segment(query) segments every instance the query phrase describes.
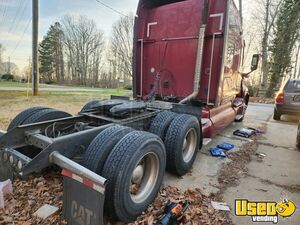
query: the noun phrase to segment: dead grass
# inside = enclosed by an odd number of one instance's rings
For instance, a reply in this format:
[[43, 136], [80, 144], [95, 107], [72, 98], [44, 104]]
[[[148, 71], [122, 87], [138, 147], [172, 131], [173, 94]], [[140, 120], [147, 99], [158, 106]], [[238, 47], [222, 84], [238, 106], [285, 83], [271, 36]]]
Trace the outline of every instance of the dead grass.
[[65, 111], [70, 113], [75, 114], [80, 111], [83, 106], [88, 102], [93, 100], [100, 99], [108, 98], [112, 95], [129, 96], [131, 95], [131, 92], [123, 90], [103, 89], [96, 92], [43, 92], [37, 97], [31, 97], [27, 98], [25, 92], [11, 91], [0, 91], [0, 129], [5, 130], [12, 119], [19, 113], [23, 110], [31, 107], [38, 106], [44, 106], [53, 108]]

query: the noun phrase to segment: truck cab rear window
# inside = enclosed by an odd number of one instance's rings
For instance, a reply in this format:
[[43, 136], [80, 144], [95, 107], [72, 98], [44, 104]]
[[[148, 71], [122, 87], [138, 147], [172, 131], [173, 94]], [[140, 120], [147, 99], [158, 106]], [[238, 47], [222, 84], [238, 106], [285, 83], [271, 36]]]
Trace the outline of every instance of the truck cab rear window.
[[165, 5], [179, 2], [185, 1], [187, 0], [144, 0], [144, 6], [147, 8], [153, 8]]
[[300, 92], [300, 80], [293, 80], [291, 81], [290, 81], [287, 87], [287, 91], [292, 92]]

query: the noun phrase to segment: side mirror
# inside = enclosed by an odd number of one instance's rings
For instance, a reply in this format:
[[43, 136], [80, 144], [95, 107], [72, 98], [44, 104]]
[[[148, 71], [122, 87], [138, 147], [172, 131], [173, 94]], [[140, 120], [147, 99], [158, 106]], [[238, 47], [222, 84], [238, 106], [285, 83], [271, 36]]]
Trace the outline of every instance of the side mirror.
[[259, 62], [260, 58], [260, 55], [258, 54], [254, 54], [252, 58], [251, 67], [251, 71], [254, 71], [258, 69]]

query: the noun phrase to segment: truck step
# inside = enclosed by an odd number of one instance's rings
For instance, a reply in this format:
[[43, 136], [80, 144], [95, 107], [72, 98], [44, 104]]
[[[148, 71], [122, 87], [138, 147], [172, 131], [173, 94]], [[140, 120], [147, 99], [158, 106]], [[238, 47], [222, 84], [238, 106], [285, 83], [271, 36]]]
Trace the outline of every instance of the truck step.
[[236, 115], [235, 120], [241, 120], [243, 117], [243, 115]]
[[202, 126], [208, 124], [210, 121], [210, 119], [204, 118], [202, 118], [201, 121]]
[[204, 138], [203, 141], [203, 145], [206, 146], [213, 140], [209, 138]]

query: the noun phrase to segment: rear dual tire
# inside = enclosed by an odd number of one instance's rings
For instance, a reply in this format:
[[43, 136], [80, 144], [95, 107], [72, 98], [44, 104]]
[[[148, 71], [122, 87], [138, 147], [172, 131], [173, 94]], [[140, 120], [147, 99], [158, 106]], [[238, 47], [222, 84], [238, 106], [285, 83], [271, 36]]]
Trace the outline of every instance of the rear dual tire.
[[90, 111], [94, 109], [94, 105], [100, 102], [99, 100], [93, 100], [95, 101], [91, 101], [84, 105], [80, 112], [86, 112]]
[[19, 126], [20, 125], [22, 125], [25, 120], [29, 117], [38, 112], [42, 110], [49, 109], [45, 107], [33, 107], [28, 109], [27, 109], [18, 114], [10, 123], [7, 129], [9, 131], [10, 131], [15, 128]]
[[191, 169], [196, 157], [198, 151], [202, 144], [202, 138], [201, 131], [198, 119], [194, 116], [189, 115], [185, 114], [177, 114], [172, 112], [166, 111], [167, 112], [162, 112], [157, 115], [152, 122], [150, 127], [149, 132], [153, 133], [159, 136], [164, 142], [166, 148], [167, 158], [167, 170], [172, 173], [180, 176], [184, 175]]
[[89, 146], [83, 157], [83, 165], [92, 171], [100, 175], [102, 175], [102, 170], [106, 160], [114, 147], [125, 135], [133, 131], [133, 129], [128, 127], [120, 126], [113, 126], [106, 129], [95, 137]]
[[106, 162], [103, 169], [103, 176], [108, 179], [105, 206], [108, 215], [124, 222], [130, 222], [136, 219], [142, 212], [146, 210], [153, 201], [159, 190], [163, 180], [166, 162], [166, 157], [163, 142], [155, 135], [145, 132], [139, 131], [135, 131], [125, 136], [121, 140], [113, 149]]
[[201, 135], [200, 126], [197, 118], [189, 115], [181, 114], [175, 118], [171, 123], [167, 131], [165, 140], [165, 144], [167, 155], [167, 169], [171, 172], [180, 176], [185, 175], [192, 167], [198, 152], [200, 145]]
[[135, 131], [131, 128], [122, 126], [114, 126], [104, 130], [92, 141], [85, 154], [83, 164], [88, 168], [106, 178], [107, 182], [105, 198], [105, 212], [108, 217], [114, 220], [120, 220], [124, 222], [131, 222], [147, 208], [152, 203], [158, 192], [163, 180], [166, 163], [166, 155], [164, 146], [162, 140], [157, 136], [147, 132], [139, 131]]
[[70, 114], [62, 111], [57, 110], [44, 107], [33, 107], [28, 109], [27, 109], [18, 114], [11, 122], [9, 125], [7, 130], [10, 131], [15, 128], [21, 125], [31, 124], [33, 123], [42, 122], [50, 120], [59, 119], [72, 116]]
[[30, 124], [47, 121], [53, 120], [60, 119], [68, 117], [71, 117], [72, 115], [63, 111], [52, 109], [43, 109], [45, 110], [41, 110], [35, 113], [26, 119], [22, 124], [23, 125]]
[[158, 114], [157, 115], [153, 120], [150, 126], [149, 131], [151, 133], [155, 134], [161, 138], [164, 142], [167, 130], [169, 127], [171, 123], [178, 114], [169, 111], [165, 111]]

